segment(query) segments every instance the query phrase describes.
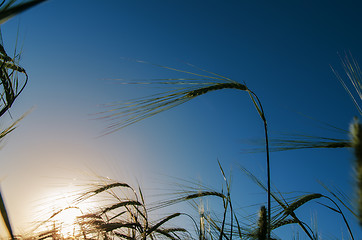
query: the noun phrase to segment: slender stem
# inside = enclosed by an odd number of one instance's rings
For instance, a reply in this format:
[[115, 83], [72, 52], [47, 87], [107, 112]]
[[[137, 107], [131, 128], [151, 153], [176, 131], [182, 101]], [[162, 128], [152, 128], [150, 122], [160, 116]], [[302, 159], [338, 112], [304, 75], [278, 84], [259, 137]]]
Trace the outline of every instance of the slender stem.
[[351, 229], [346, 218], [345, 217], [345, 216], [342, 211], [338, 205], [334, 200], [327, 196], [323, 196], [332, 202], [338, 209], [338, 210], [342, 217], [344, 222], [345, 222], [346, 225], [349, 233], [352, 240], [354, 240], [354, 237]]
[[[224, 235], [224, 229], [226, 217], [227, 211], [229, 201], [228, 197], [226, 200], [226, 204], [224, 201], [224, 210], [225, 208], [223, 218], [222, 225], [220, 233], [219, 240], [222, 240], [222, 236]], [[225, 201], [225, 199], [222, 200]]]
[[268, 223], [267, 234], [267, 239], [269, 240], [271, 235], [271, 187], [270, 178], [271, 180], [270, 173], [270, 164], [269, 153], [269, 149], [267, 125], [266, 121], [264, 121], [264, 125], [266, 144], [267, 163], [267, 181], [268, 199], [268, 210], [267, 219]]
[[[267, 203], [268, 207], [267, 218], [267, 239], [270, 240], [271, 238], [271, 184], [270, 167], [269, 146], [268, 134], [267, 123], [264, 112], [261, 102], [255, 93], [250, 90], [248, 90], [250, 93], [256, 107], [262, 119], [264, 124], [264, 128], [266, 145], [266, 154], [267, 174]], [[257, 103], [254, 101], [253, 96], [254, 96], [257, 102]]]
[[231, 220], [230, 227], [231, 225], [230, 234], [230, 240], [232, 240], [233, 232], [233, 210], [230, 195], [229, 197], [230, 203], [229, 201], [230, 207], [230, 213], [231, 217], [230, 215]]

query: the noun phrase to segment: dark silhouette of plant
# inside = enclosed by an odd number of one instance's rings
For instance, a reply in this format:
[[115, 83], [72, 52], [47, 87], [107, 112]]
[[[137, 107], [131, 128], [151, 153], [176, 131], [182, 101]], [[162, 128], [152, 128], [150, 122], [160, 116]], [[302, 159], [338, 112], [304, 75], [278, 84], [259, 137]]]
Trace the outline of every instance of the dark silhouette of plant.
[[[14, 57], [11, 57], [5, 52], [4, 45], [1, 41], [0, 46], [0, 117], [2, 117], [12, 106], [14, 102], [26, 85], [28, 80], [28, 76], [25, 70], [18, 64], [19, 57], [16, 53]], [[13, 0], [8, 1], [4, 0], [0, 4], [0, 25], [7, 21], [7, 20], [20, 13], [40, 3], [46, 0], [31, 0], [16, 4], [19, 1]], [[13, 240], [14, 236], [9, 218], [2, 195], [0, 194], [0, 212], [9, 234]], [[20, 121], [20, 119], [16, 121], [9, 127], [4, 130], [0, 133], [0, 140], [1, 140], [14, 129], [16, 124]], [[18, 76], [22, 74], [24, 78]]]

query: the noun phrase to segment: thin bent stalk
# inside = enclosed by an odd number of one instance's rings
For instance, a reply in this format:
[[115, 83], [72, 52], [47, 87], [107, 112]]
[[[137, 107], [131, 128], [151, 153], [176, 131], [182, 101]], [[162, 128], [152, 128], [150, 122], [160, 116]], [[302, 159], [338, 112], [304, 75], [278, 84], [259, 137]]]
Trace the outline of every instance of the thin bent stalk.
[[342, 215], [343, 221], [344, 221], [349, 233], [352, 240], [354, 240], [354, 237], [352, 231], [346, 218], [345, 217], [345, 216], [342, 211], [338, 205], [334, 200], [327, 196], [322, 196], [324, 197], [331, 201], [338, 209], [338, 211], [334, 210], [337, 212]]
[[[265, 137], [266, 156], [267, 170], [267, 200], [268, 208], [267, 206], [268, 211], [267, 216], [267, 239], [270, 239], [271, 233], [271, 186], [270, 165], [269, 146], [268, 133], [267, 122], [264, 113], [263, 108], [261, 102], [255, 93], [250, 90], [249, 89], [249, 93], [254, 104], [262, 120], [263, 120]], [[255, 96], [256, 102], [254, 99]]]

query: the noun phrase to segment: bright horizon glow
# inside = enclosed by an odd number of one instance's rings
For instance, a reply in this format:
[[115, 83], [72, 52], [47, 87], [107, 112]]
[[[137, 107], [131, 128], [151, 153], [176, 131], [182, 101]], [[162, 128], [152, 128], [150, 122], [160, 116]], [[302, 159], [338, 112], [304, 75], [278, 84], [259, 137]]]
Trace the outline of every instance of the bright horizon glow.
[[79, 221], [79, 217], [96, 210], [99, 208], [95, 201], [88, 201], [86, 200], [78, 202], [75, 201], [77, 197], [79, 197], [81, 193], [85, 191], [82, 187], [75, 187], [80, 182], [73, 178], [72, 182], [65, 187], [55, 188], [52, 193], [49, 191], [44, 197], [44, 204], [33, 210], [35, 214], [41, 212], [43, 216], [38, 221], [50, 220], [42, 224], [41, 224], [37, 230], [42, 231], [52, 230], [53, 227], [59, 229], [59, 234], [66, 238], [71, 238], [80, 235], [81, 231], [80, 226], [76, 223]]

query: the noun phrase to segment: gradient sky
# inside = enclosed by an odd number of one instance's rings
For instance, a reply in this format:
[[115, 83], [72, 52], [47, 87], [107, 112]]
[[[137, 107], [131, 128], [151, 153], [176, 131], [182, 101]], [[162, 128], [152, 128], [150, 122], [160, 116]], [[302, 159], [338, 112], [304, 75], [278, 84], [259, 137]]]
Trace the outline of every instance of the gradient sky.
[[[103, 110], [102, 104], [140, 97], [160, 90], [142, 86], [129, 86], [117, 84], [113, 79], [147, 79], [185, 76], [175, 72], [134, 61], [138, 59], [181, 69], [190, 69], [186, 62], [247, 84], [259, 97], [263, 104], [272, 138], [281, 133], [291, 133], [340, 138], [347, 137], [328, 129], [320, 121], [345, 129], [358, 113], [348, 95], [332, 72], [330, 66], [343, 73], [338, 53], [351, 52], [357, 61], [362, 61], [362, 3], [358, 1], [271, 1], [156, 1], [126, 1], [52, 0], [34, 8], [7, 22], [2, 27], [5, 48], [10, 52], [14, 47], [14, 39], [18, 38], [18, 46], [23, 48], [21, 63], [30, 77], [28, 85], [11, 110], [14, 119], [30, 109], [35, 108], [20, 124], [19, 128], [8, 137], [1, 151], [2, 166], [0, 172], [2, 192], [7, 202], [13, 225], [19, 230], [34, 217], [33, 205], [53, 191], [52, 184], [67, 184], [86, 171], [139, 185], [147, 191], [165, 187], [177, 178], [199, 181], [220, 191], [223, 180], [217, 164], [219, 159], [226, 173], [233, 175], [232, 199], [239, 208], [266, 201], [266, 195], [240, 171], [238, 166], [242, 165], [265, 181], [265, 162], [264, 153], [248, 154], [250, 140], [263, 140], [263, 125], [247, 94], [234, 90], [225, 90], [205, 95], [107, 136], [96, 138], [108, 126], [105, 120], [94, 120], [94, 114]], [[353, 157], [349, 150], [300, 150], [271, 153], [272, 183], [281, 192], [326, 192], [317, 181], [340, 188], [353, 198]], [[311, 203], [300, 213], [308, 224], [315, 215], [320, 233], [326, 238], [332, 236], [348, 238], [340, 217]], [[290, 236], [294, 229], [286, 227], [278, 236]], [[362, 236], [359, 227], [353, 224], [353, 232]], [[259, 206], [245, 210], [253, 213], [258, 211]], [[6, 126], [11, 119], [4, 119], [1, 125]]]

